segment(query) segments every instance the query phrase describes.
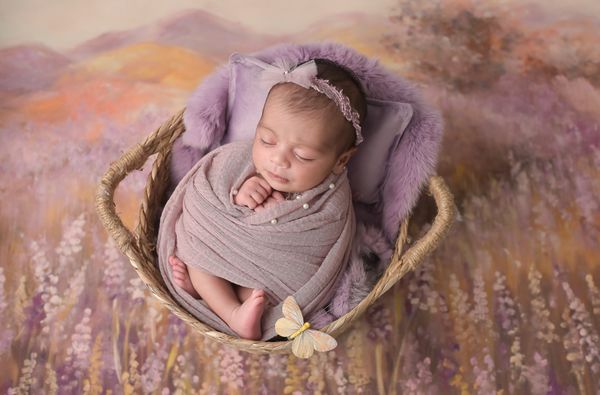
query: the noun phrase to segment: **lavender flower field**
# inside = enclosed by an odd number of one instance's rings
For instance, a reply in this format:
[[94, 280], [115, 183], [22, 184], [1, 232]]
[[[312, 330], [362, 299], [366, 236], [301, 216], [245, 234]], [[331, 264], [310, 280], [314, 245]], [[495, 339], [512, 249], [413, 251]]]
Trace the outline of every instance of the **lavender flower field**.
[[[387, 32], [361, 43], [340, 24], [340, 41], [382, 59], [383, 64], [418, 83], [427, 99], [442, 112], [446, 129], [437, 169], [455, 195], [459, 218], [446, 239], [423, 263], [380, 298], [338, 341], [337, 349], [303, 360], [290, 355], [256, 355], [230, 349], [196, 334], [152, 296], [100, 224], [93, 206], [96, 182], [112, 162], [183, 107], [198, 82], [237, 49], [233, 46], [211, 57], [201, 49], [144, 39], [86, 52], [57, 53], [40, 45], [0, 49], [0, 158], [0, 393], [14, 394], [600, 394], [600, 76], [599, 19], [544, 19], [545, 25], [520, 20], [508, 9], [469, 2], [402, 2], [391, 12]], [[149, 165], [125, 178], [117, 192], [117, 211], [128, 227], [134, 228]], [[409, 237], [414, 240], [426, 231], [435, 213], [431, 198], [424, 194], [416, 207]], [[36, 80], [16, 66], [25, 59], [32, 65]], [[153, 73], [139, 71], [151, 59]], [[266, 44], [258, 39], [249, 46], [257, 50]], [[376, 29], [366, 22], [360, 29]]]

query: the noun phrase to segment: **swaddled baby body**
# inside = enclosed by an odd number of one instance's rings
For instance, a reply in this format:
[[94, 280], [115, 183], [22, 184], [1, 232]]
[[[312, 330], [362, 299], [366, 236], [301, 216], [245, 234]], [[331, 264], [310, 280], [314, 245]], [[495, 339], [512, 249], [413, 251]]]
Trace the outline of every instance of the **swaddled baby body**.
[[[269, 92], [252, 143], [252, 161], [256, 171], [242, 183], [238, 190], [234, 192], [234, 203], [259, 212], [288, 199], [293, 199], [320, 184], [332, 174], [338, 175], [345, 171], [345, 166], [357, 149], [356, 145], [362, 140], [359, 121], [364, 119], [366, 108], [366, 101], [359, 84], [346, 70], [331, 62], [317, 59], [314, 63], [318, 72], [315, 79], [318, 83], [307, 89], [293, 79], [274, 85]], [[261, 319], [266, 303], [265, 290], [240, 286], [186, 264], [178, 257], [172, 254], [169, 258], [174, 283], [195, 298], [204, 300], [213, 311], [236, 333], [242, 338], [256, 340], [262, 337]], [[306, 202], [303, 208], [309, 208]]]

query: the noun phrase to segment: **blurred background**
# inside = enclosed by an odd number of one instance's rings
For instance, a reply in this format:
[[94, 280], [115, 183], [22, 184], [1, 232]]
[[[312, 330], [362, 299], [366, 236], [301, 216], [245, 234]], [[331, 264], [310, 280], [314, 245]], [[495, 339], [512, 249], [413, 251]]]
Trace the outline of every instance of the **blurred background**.
[[[561, 1], [392, 0], [275, 2], [271, 1], [81, 1], [1, 0], [0, 9], [0, 219], [0, 389], [3, 393], [302, 394], [597, 394], [600, 383], [600, 48], [600, 3], [591, 0]], [[459, 218], [441, 246], [415, 271], [401, 280], [340, 338], [336, 349], [304, 361], [288, 355], [254, 355], [231, 349], [200, 337], [152, 297], [100, 224], [94, 209], [95, 185], [110, 163], [180, 110], [195, 87], [234, 51], [247, 53], [283, 42], [302, 43], [332, 39], [352, 47], [420, 86], [426, 98], [444, 114], [445, 133], [438, 169], [455, 195]], [[117, 213], [133, 228], [150, 164], [127, 177], [117, 191]], [[432, 218], [431, 201], [425, 194], [415, 210], [415, 218]], [[412, 229], [414, 239], [427, 229], [427, 222]]]

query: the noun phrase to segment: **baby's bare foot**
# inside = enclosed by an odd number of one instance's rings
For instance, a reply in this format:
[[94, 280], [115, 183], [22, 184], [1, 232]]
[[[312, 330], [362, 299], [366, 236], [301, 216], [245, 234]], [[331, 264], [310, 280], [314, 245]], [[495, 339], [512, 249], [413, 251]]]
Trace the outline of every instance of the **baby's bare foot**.
[[168, 261], [172, 268], [173, 279], [176, 284], [188, 293], [195, 298], [199, 300], [200, 296], [193, 286], [185, 263], [181, 261], [178, 257], [174, 256], [170, 256]]
[[248, 299], [243, 303], [232, 311], [229, 325], [241, 338], [253, 340], [257, 340], [262, 337], [261, 320], [266, 300], [264, 290], [260, 289], [254, 289]]
[[238, 297], [240, 303], [242, 303], [246, 301], [250, 296], [252, 294], [253, 288], [244, 287], [236, 284], [233, 285], [236, 294]]

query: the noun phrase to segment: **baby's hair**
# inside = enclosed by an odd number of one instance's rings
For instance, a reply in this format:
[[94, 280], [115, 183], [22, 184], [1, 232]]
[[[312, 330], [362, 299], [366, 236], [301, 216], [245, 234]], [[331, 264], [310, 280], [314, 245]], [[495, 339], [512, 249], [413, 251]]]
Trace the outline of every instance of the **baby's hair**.
[[[354, 146], [356, 135], [353, 125], [347, 121], [335, 103], [325, 95], [313, 89], [306, 89], [299, 85], [288, 82], [289, 88], [285, 95], [279, 95], [282, 104], [286, 106], [292, 113], [309, 112], [316, 112], [328, 114], [336, 113], [339, 120], [337, 124], [341, 125], [340, 136], [343, 143], [338, 145], [337, 150], [338, 155]], [[339, 89], [348, 97], [352, 108], [358, 112], [360, 124], [364, 128], [367, 111], [366, 95], [359, 80], [351, 70], [328, 59], [314, 58], [318, 71], [317, 78], [328, 80], [330, 84]], [[274, 85], [269, 94], [274, 90], [281, 83]]]

